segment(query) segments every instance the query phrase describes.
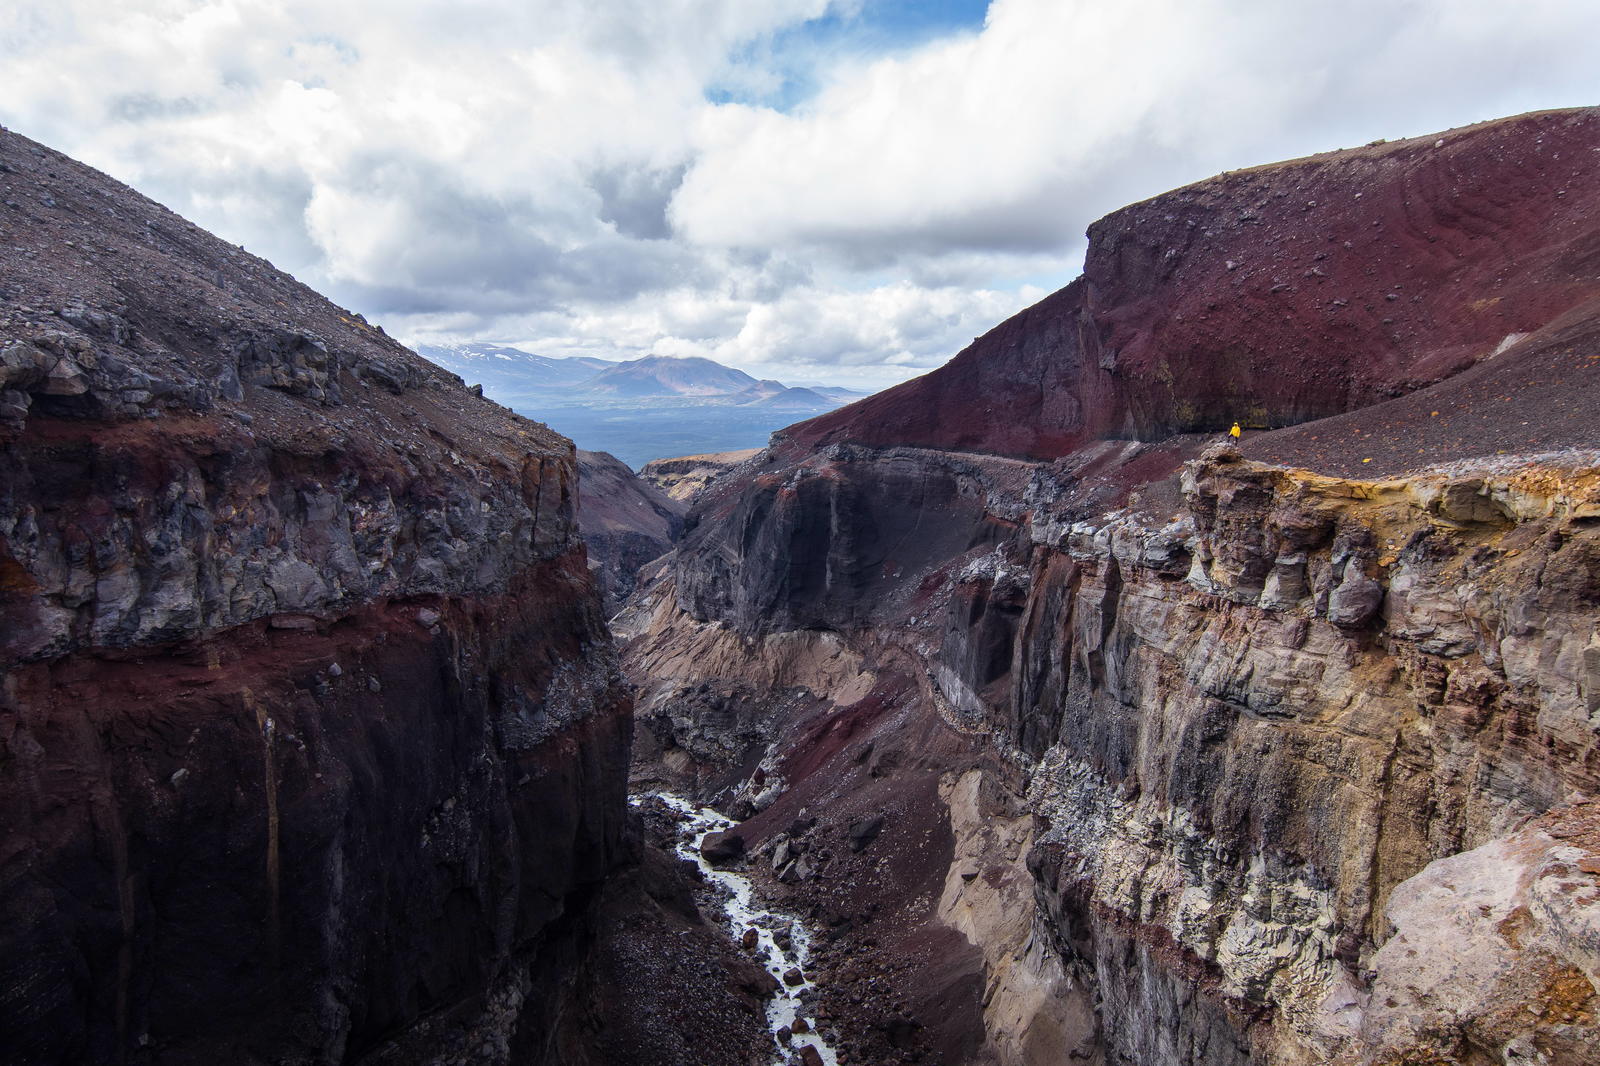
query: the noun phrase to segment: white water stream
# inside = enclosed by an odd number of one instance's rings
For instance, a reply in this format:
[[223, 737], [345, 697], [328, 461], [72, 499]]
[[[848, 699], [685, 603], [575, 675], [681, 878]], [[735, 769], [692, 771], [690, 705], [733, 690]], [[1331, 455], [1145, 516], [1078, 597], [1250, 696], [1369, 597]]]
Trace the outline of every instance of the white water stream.
[[[728, 890], [720, 897], [734, 941], [740, 940], [747, 929], [756, 929], [759, 943], [753, 954], [778, 981], [779, 989], [768, 1002], [765, 1015], [775, 1043], [774, 1066], [799, 1061], [801, 1047], [814, 1047], [827, 1066], [838, 1066], [835, 1052], [815, 1029], [816, 1017], [802, 1008], [802, 994], [815, 986], [809, 974], [811, 935], [799, 919], [764, 907], [754, 898], [752, 882], [742, 873], [714, 868], [700, 855], [700, 844], [708, 834], [731, 829], [736, 823], [708, 807], [699, 807], [673, 794], [653, 792], [631, 798], [634, 804], [651, 797], [658, 798], [679, 815], [687, 836], [680, 839], [676, 854], [696, 864], [708, 882]], [[805, 1016], [812, 1027], [811, 1031], [794, 1034], [786, 1050], [777, 1039], [778, 1029], [792, 1025], [799, 1016]], [[784, 982], [784, 974], [795, 967], [806, 977], [797, 987]], [[774, 934], [781, 929], [789, 930], [790, 950], [781, 949]]]

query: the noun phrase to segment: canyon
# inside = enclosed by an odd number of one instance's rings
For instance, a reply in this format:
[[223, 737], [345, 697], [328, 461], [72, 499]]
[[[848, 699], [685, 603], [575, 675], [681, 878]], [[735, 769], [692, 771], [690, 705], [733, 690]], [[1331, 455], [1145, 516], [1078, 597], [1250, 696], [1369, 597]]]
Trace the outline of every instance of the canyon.
[[[1600, 110], [1547, 112], [1220, 175], [1121, 210], [1093, 225], [1082, 278], [990, 331], [936, 372], [777, 433], [765, 450], [651, 463], [652, 483], [485, 398], [348, 311], [88, 167], [0, 130], [0, 930], [0, 1057], [13, 1062], [755, 1064], [826, 1052], [843, 1064], [1585, 1064], [1600, 1056]], [[774, 1045], [767, 1011], [777, 982], [721, 913], [797, 916], [809, 1023]]]
[[638, 694], [635, 780], [677, 789], [731, 813], [774, 895], [819, 923], [823, 1018], [839, 1022], [842, 1061], [1046, 1063], [1585, 1063], [1600, 1060], [1600, 840], [1593, 835], [1600, 756], [1600, 112], [1546, 112], [1223, 175], [1116, 212], [1092, 226], [1083, 277], [991, 331], [936, 372], [777, 434], [769, 448], [696, 495], [674, 555], [654, 565], [614, 626]]

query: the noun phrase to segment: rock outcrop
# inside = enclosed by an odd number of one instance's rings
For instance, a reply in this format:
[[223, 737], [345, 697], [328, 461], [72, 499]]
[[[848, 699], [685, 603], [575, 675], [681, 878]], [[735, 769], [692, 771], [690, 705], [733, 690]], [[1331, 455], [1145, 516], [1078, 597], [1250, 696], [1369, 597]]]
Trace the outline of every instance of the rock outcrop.
[[104, 176], [7, 131], [0, 135], [0, 672], [0, 1058], [10, 1062], [555, 1062], [564, 1006], [593, 932], [590, 903], [621, 854], [629, 717], [574, 515], [577, 462], [570, 442], [475, 395], [362, 320]]
[[703, 489], [718, 478], [758, 455], [761, 449], [745, 449], [727, 452], [656, 459], [646, 463], [639, 473], [641, 477], [651, 482], [673, 499], [687, 504]]
[[[1599, 877], [1589, 833], [1600, 776], [1600, 526], [1600, 112], [1551, 112], [1225, 175], [1130, 208], [1094, 225], [1084, 278], [981, 338], [939, 372], [781, 433], [761, 458], [704, 490], [687, 517], [680, 547], [622, 618], [626, 668], [641, 682], [639, 775], [666, 774], [737, 813], [751, 854], [808, 874], [777, 883], [851, 938], [821, 952], [825, 1010], [856, 1025], [866, 1060], [1191, 1063], [1591, 1062], [1600, 1056]], [[854, 851], [851, 826], [884, 816], [875, 842]], [[874, 992], [893, 1006], [875, 1022], [851, 1006]], [[1217, 442], [1234, 419], [1247, 427], [1241, 444]]]

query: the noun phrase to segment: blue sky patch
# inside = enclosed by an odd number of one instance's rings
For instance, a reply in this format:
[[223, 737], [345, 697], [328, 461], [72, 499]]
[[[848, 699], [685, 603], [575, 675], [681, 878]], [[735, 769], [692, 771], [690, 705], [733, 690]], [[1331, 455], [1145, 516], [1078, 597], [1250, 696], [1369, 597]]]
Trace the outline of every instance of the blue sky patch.
[[817, 93], [820, 74], [836, 61], [890, 54], [919, 46], [935, 38], [963, 32], [976, 32], [982, 27], [989, 0], [864, 0], [858, 11], [845, 14], [836, 11], [749, 43], [731, 58], [732, 70], [728, 77], [709, 87], [705, 96], [713, 103], [739, 103], [790, 111]]

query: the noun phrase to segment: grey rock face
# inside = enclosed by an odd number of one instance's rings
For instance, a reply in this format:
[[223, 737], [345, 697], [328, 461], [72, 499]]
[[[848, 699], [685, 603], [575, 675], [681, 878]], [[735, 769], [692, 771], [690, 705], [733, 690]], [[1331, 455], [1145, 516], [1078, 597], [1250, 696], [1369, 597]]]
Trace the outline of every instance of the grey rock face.
[[[764, 619], [831, 630], [870, 661], [888, 644], [925, 657], [928, 710], [964, 732], [987, 737], [1028, 785], [1024, 808], [1045, 824], [1028, 858], [1039, 909], [1036, 931], [1097, 994], [1103, 1053], [1142, 1063], [1370, 1062], [1378, 1045], [1362, 1034], [1386, 1016], [1370, 990], [1407, 987], [1400, 1001], [1430, 1002], [1416, 967], [1391, 963], [1384, 907], [1434, 862], [1502, 838], [1522, 822], [1600, 788], [1591, 759], [1570, 756], [1593, 746], [1591, 670], [1600, 540], [1588, 517], [1600, 502], [1583, 470], [1513, 477], [1442, 472], [1397, 482], [1347, 482], [1219, 456], [1189, 465], [1179, 501], [1157, 517], [1088, 505], [1072, 479], [1041, 465], [1022, 480], [1030, 507], [1020, 523], [983, 541], [997, 514], [1012, 518], [998, 466], [979, 473], [966, 491], [946, 458], [929, 455], [917, 476], [901, 448], [887, 456], [863, 449], [755, 474], [741, 496], [714, 486], [697, 506], [674, 567], [687, 615], [760, 631]], [[1459, 911], [1444, 903], [1411, 921], [1432, 952], [1470, 941], [1451, 929]], [[849, 568], [857, 545], [905, 542], [906, 567]], [[1485, 1019], [1483, 1031], [1548, 1045], [1555, 1024]], [[1529, 982], [1499, 986], [1525, 1017], [1538, 1018], [1552, 1000]], [[715, 721], [684, 702], [676, 736], [716, 735]], [[872, 507], [891, 492], [908, 492], [914, 505], [884, 526]], [[945, 523], [915, 544], [905, 530], [937, 509]], [[802, 564], [773, 566], [782, 545], [804, 542]], [[1575, 1029], [1561, 1046], [1587, 1049], [1590, 1029]], [[779, 880], [800, 883], [792, 860]], [[1552, 1061], [1585, 1062], [1576, 1049]]]
[[276, 331], [271, 333], [251, 335], [238, 346], [239, 377], [249, 383], [281, 389], [288, 393], [331, 404], [342, 402], [337, 380], [341, 368], [338, 359], [319, 338], [290, 331]]

